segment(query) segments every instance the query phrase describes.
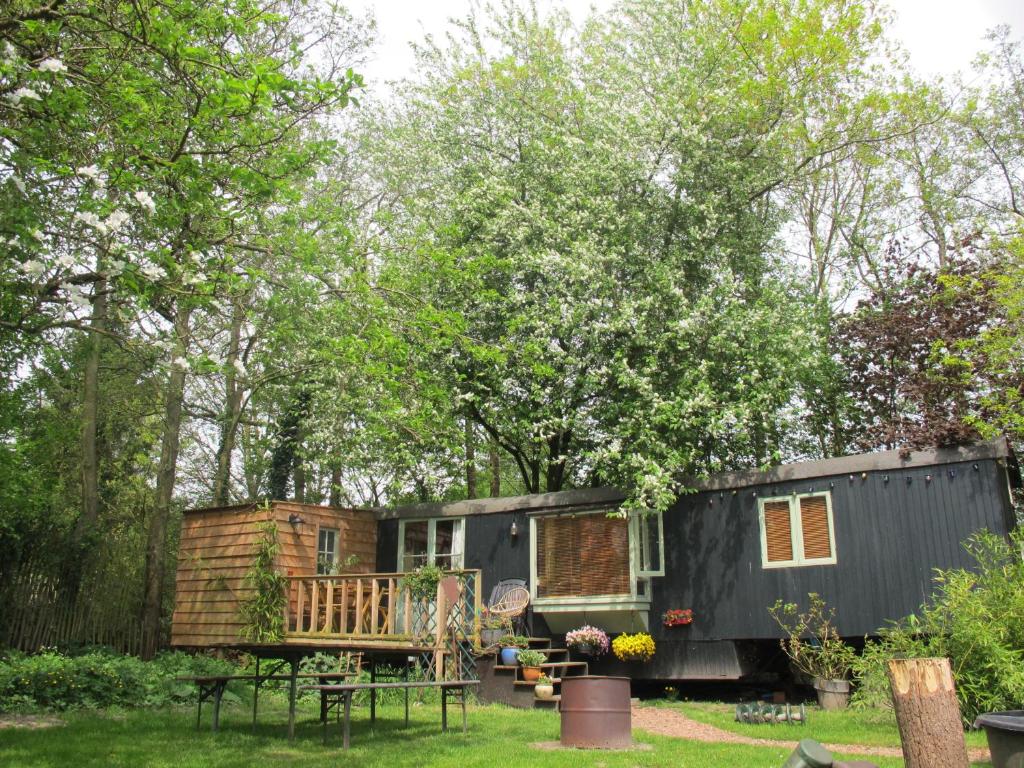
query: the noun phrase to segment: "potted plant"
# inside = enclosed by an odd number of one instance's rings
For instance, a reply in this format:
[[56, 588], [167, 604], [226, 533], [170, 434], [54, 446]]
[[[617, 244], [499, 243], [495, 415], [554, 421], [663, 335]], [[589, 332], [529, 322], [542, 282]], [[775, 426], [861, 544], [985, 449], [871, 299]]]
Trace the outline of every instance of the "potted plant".
[[554, 694], [554, 689], [552, 680], [547, 675], [541, 674], [537, 680], [534, 690], [536, 698], [544, 700], [550, 700]]
[[692, 609], [669, 609], [662, 614], [663, 625], [667, 628], [686, 626], [693, 622], [693, 613]]
[[609, 649], [609, 639], [607, 634], [601, 629], [589, 625], [585, 625], [577, 629], [571, 631], [566, 634], [566, 647], [583, 655], [596, 657], [607, 653]]
[[539, 651], [531, 649], [525, 649], [518, 652], [518, 659], [522, 669], [523, 679], [526, 681], [537, 681], [542, 673], [542, 668], [540, 665], [546, 661], [546, 655]]
[[501, 620], [495, 617], [484, 617], [481, 621], [480, 643], [483, 648], [488, 648], [497, 645], [507, 633], [507, 629]]
[[499, 644], [501, 648], [500, 656], [502, 664], [506, 666], [515, 666], [518, 662], [518, 654], [521, 649], [527, 648], [528, 644], [528, 638], [515, 635], [506, 635], [500, 639]]
[[834, 626], [835, 613], [817, 593], [809, 593], [809, 606], [806, 612], [800, 612], [797, 605], [779, 600], [768, 610], [787, 636], [780, 640], [781, 647], [788, 657], [793, 668], [810, 678], [817, 694], [819, 705], [825, 710], [842, 709], [848, 705], [850, 689], [849, 677], [856, 655], [853, 649], [842, 640]]
[[644, 631], [633, 634], [624, 633], [615, 638], [612, 644], [612, 650], [615, 656], [623, 661], [638, 661], [645, 662], [652, 658], [656, 649], [652, 636]]

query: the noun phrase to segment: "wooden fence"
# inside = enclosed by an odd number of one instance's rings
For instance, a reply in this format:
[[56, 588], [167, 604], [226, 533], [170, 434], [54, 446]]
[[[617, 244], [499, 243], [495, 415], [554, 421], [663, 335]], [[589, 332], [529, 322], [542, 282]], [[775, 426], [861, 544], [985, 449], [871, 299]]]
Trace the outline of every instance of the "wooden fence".
[[[106, 645], [120, 652], [138, 655], [147, 644], [138, 613], [138, 587], [131, 579], [111, 580], [100, 589], [93, 585], [83, 588], [77, 601], [73, 604], [62, 595], [58, 578], [37, 568], [21, 568], [16, 577], [0, 591], [0, 645], [32, 653], [44, 647], [60, 647], [88, 645]], [[166, 638], [160, 637], [158, 646], [166, 646]]]

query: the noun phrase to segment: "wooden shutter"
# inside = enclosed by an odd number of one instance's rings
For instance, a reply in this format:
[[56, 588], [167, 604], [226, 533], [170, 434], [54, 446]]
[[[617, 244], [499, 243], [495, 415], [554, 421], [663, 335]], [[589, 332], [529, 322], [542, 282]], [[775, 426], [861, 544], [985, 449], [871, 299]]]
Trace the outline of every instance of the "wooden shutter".
[[537, 597], [572, 597], [602, 595], [630, 595], [629, 548], [628, 523], [625, 519], [611, 518], [602, 513], [585, 515], [537, 518], [536, 537]]
[[830, 537], [827, 502], [826, 497], [821, 496], [800, 497], [800, 506], [801, 528], [803, 540], [803, 559], [830, 559], [833, 555], [832, 543]]
[[790, 506], [788, 501], [768, 501], [763, 504], [764, 526], [764, 532], [767, 548], [767, 562], [788, 562], [794, 560], [790, 512]]

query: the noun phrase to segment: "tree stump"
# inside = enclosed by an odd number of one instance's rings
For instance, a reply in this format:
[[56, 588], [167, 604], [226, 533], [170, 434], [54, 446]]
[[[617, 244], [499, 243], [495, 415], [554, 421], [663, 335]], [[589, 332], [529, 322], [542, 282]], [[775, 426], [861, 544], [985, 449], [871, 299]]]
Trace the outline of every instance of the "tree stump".
[[896, 659], [888, 661], [888, 673], [906, 768], [968, 768], [969, 764], [958, 702], [948, 658], [928, 658], [924, 659]]

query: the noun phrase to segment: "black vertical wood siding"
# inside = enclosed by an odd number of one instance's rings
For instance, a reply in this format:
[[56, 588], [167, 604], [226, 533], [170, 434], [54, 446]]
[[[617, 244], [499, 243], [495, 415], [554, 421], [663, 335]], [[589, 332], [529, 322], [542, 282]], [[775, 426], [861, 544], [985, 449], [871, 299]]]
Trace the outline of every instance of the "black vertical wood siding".
[[[655, 579], [650, 621], [654, 638], [674, 639], [685, 636], [692, 640], [777, 638], [781, 635], [766, 609], [778, 599], [805, 605], [808, 592], [817, 592], [837, 611], [839, 632], [849, 638], [874, 633], [888, 622], [911, 614], [930, 595], [935, 568], [971, 567], [972, 562], [962, 546], [965, 539], [982, 528], [1005, 535], [1011, 527], [1004, 470], [991, 460], [868, 473], [867, 477], [833, 476], [804, 481], [755, 486], [732, 491], [701, 493], [684, 497], [665, 514], [666, 577]], [[768, 569], [762, 568], [757, 499], [826, 490], [831, 492], [837, 564]], [[665, 629], [659, 618], [669, 608], [692, 608], [696, 619], [689, 627]]]
[[[777, 638], [781, 635], [766, 609], [778, 599], [805, 604], [808, 592], [818, 592], [837, 610], [839, 632], [850, 638], [873, 634], [887, 623], [913, 612], [930, 595], [935, 568], [972, 567], [962, 543], [980, 528], [1006, 535], [1013, 525], [1008, 496], [1006, 471], [993, 460], [966, 462], [868, 473], [867, 477], [840, 475], [719, 492], [704, 492], [682, 497], [664, 516], [666, 576], [654, 579], [650, 632], [668, 648], [704, 641]], [[813, 491], [831, 491], [837, 565], [763, 569], [761, 561], [758, 499]], [[482, 569], [485, 601], [495, 583], [504, 578], [529, 578], [529, 518], [522, 512], [465, 516], [465, 566]], [[381, 572], [397, 570], [397, 519], [379, 521], [377, 563]], [[689, 627], [665, 629], [659, 617], [668, 608], [693, 608], [696, 620]], [[538, 615], [532, 631], [543, 634], [546, 628]], [[518, 537], [509, 535], [513, 519], [517, 522]]]

